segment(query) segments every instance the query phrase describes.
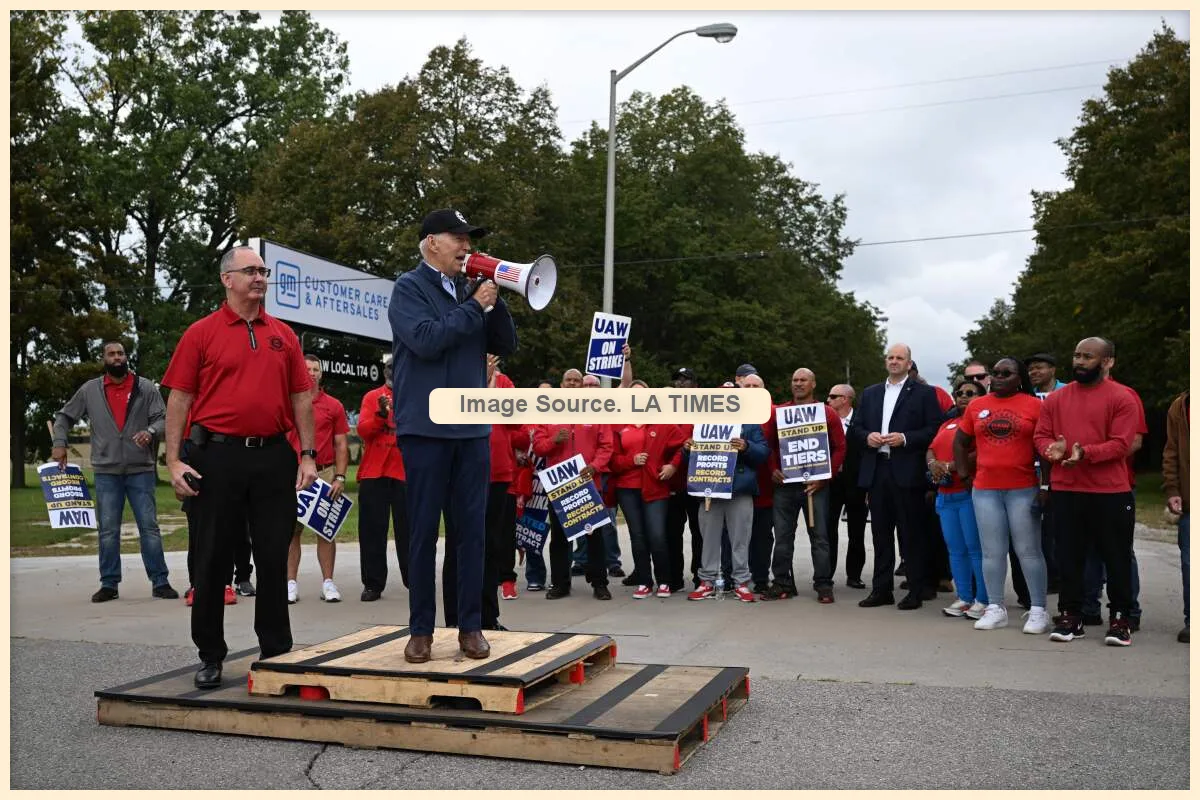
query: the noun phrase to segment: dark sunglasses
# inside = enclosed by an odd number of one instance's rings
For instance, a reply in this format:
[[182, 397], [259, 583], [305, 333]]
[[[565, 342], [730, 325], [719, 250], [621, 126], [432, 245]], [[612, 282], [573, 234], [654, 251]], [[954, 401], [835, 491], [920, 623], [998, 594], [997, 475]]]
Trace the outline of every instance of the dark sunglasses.
[[255, 267], [250, 266], [240, 269], [226, 270], [227, 273], [240, 273], [248, 277], [253, 277], [257, 274], [265, 278], [271, 276], [271, 269], [263, 267]]
[[991, 373], [992, 377], [997, 378], [1007, 378], [1016, 375], [1016, 372], [1009, 370], [993, 370]]
[[976, 374], [965, 374], [964, 377], [971, 380], [981, 380], [987, 377], [987, 373], [978, 373]]
[[843, 398], [847, 396], [840, 394], [829, 394], [826, 399], [829, 401], [834, 399]]
[[978, 397], [979, 393], [972, 390], [965, 391], [962, 390], [954, 392], [954, 397]]

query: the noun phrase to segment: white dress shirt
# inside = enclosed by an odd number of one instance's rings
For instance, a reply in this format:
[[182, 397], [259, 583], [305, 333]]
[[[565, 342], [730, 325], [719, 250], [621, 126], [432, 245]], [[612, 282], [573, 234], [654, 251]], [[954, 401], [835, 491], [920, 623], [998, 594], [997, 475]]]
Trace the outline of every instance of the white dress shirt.
[[422, 262], [429, 268], [439, 275], [443, 287], [457, 303], [457, 296], [453, 280], [436, 268], [426, 262]]
[[854, 412], [852, 408], [849, 413], [844, 417], [840, 418], [844, 433], [848, 432], [852, 419]]
[[[908, 379], [907, 375], [898, 383], [893, 384], [890, 379], [884, 382], [885, 392], [883, 404], [880, 435], [887, 435], [890, 431], [890, 420], [901, 393]], [[888, 445], [884, 445], [879, 448], [880, 453], [890, 453], [892, 448]]]

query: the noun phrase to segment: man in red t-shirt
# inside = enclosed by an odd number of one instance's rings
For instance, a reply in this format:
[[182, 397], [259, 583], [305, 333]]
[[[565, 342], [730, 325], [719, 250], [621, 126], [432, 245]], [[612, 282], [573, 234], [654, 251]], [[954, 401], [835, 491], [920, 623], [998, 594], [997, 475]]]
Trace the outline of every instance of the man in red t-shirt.
[[359, 509], [358, 526], [360, 549], [360, 573], [363, 586], [361, 601], [370, 602], [379, 600], [386, 585], [388, 572], [387, 557], [388, 522], [391, 515], [396, 553], [403, 585], [408, 588], [409, 534], [406, 501], [406, 474], [397, 442], [392, 412], [392, 367], [389, 359], [384, 367], [385, 384], [364, 394], [356, 431], [363, 444], [362, 455], [357, 475]]
[[[258, 578], [254, 625], [263, 659], [288, 652], [293, 645], [286, 596], [287, 552], [296, 513], [296, 492], [311, 485], [316, 476], [311, 387], [298, 340], [291, 328], [268, 315], [263, 308], [271, 271], [252, 248], [234, 247], [221, 258], [219, 275], [227, 296], [219, 310], [189, 326], [177, 344], [161, 384], [171, 390], [166, 409], [166, 462], [176, 496], [191, 498], [196, 568], [191, 632], [203, 665], [193, 678], [198, 689], [218, 688], [228, 647], [223, 635], [224, 591], [231, 564], [235, 537], [245, 536], [248, 524]], [[297, 429], [301, 449], [299, 462], [285, 435], [292, 428]], [[193, 443], [185, 463], [180, 456], [184, 437]]]
[[1078, 343], [1073, 356], [1074, 382], [1045, 398], [1034, 435], [1036, 452], [1052, 465], [1051, 494], [1061, 544], [1059, 615], [1050, 639], [1068, 642], [1083, 635], [1084, 570], [1088, 549], [1094, 544], [1100, 551], [1108, 573], [1110, 624], [1104, 642], [1122, 647], [1131, 644], [1129, 617], [1132, 602], [1130, 557], [1134, 524], [1133, 501], [1126, 461], [1138, 426], [1138, 408], [1130, 393], [1102, 376], [1106, 361], [1111, 368], [1112, 348], [1106, 340], [1094, 336]]
[[[349, 460], [348, 437], [349, 427], [344, 405], [321, 389], [322, 369], [319, 357], [311, 354], [305, 354], [304, 359], [307, 370], [313, 383], [312, 398], [318, 476], [331, 486], [331, 499], [337, 500], [344, 491]], [[340, 592], [333, 579], [337, 543], [317, 536], [317, 556], [323, 579], [320, 597], [325, 602], [341, 602]], [[301, 554], [301, 537], [304, 526], [297, 520], [289, 549], [287, 594], [289, 604], [298, 601], [298, 571]], [[294, 430], [288, 433], [288, 442], [299, 452], [299, 442]]]

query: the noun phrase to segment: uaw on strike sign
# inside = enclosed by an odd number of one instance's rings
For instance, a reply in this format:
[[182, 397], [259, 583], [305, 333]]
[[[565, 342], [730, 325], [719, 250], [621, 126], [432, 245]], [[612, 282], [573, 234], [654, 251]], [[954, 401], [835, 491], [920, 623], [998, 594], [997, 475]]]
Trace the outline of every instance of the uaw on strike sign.
[[823, 403], [777, 407], [776, 414], [781, 468], [785, 483], [805, 482], [832, 478], [832, 467], [827, 420]]
[[80, 527], [94, 529], [98, 528], [94, 502], [90, 494], [86, 479], [78, 465], [69, 462], [64, 470], [60, 470], [58, 462], [50, 462], [37, 467], [46, 502], [52, 529]]

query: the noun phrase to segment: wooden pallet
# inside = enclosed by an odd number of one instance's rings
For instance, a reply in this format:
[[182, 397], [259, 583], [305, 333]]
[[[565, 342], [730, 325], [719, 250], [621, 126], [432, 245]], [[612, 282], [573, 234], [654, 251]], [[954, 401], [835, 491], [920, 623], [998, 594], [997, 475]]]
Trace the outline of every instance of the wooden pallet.
[[429, 662], [409, 665], [402, 656], [410, 634], [407, 627], [380, 625], [252, 664], [247, 687], [252, 694], [279, 696], [295, 691], [305, 697], [429, 708], [448, 705], [519, 715], [572, 689], [613, 666], [617, 648], [611, 637], [584, 634], [493, 631], [487, 633], [492, 655], [482, 660], [467, 659], [459, 649], [456, 629], [436, 628]]
[[749, 680], [747, 668], [619, 664], [521, 716], [470, 710], [408, 708], [381, 704], [247, 694], [246, 681], [255, 651], [231, 654], [225, 663], [223, 688], [211, 691], [195, 690], [191, 679], [199, 664], [98, 692], [98, 721], [105, 725], [127, 725], [341, 744], [354, 747], [397, 749], [674, 773], [749, 700]]

